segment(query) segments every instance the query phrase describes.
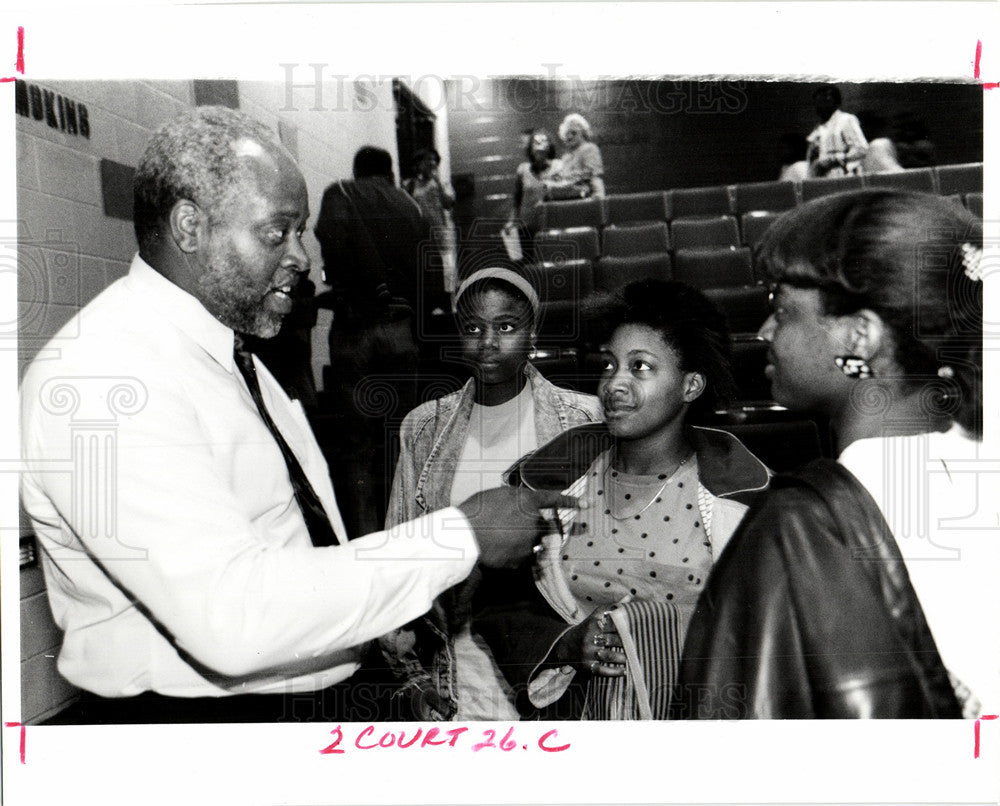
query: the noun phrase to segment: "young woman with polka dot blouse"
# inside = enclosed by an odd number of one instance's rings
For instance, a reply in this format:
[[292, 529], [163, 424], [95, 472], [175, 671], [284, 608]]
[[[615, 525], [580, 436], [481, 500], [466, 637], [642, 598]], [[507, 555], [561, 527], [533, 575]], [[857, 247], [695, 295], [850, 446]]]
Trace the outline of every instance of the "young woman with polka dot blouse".
[[722, 317], [701, 292], [679, 283], [648, 280], [627, 286], [607, 314], [600, 317], [610, 329], [602, 348], [604, 366], [598, 390], [607, 423], [569, 430], [519, 464], [516, 477], [529, 486], [559, 486], [588, 502], [588, 506], [564, 520], [562, 534], [549, 535], [540, 550], [535, 580], [546, 604], [514, 606], [505, 625], [491, 631], [493, 652], [515, 686], [522, 685], [534, 707], [548, 706], [563, 696], [572, 680], [624, 676], [626, 668], [621, 635], [606, 611], [620, 603], [631, 601], [655, 603], [671, 634], [656, 661], [675, 672], [683, 634], [715, 560], [745, 514], [747, 498], [767, 487], [770, 472], [736, 438], [724, 431], [690, 426], [689, 419], [726, 404], [734, 387], [729, 360], [729, 341]]

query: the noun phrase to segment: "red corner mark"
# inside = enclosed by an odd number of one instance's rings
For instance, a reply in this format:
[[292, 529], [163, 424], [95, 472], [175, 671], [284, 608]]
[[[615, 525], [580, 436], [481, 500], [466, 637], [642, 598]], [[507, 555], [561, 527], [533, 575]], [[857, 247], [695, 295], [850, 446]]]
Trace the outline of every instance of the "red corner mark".
[[[24, 30], [23, 26], [19, 26], [17, 30], [17, 36], [18, 44], [17, 55], [15, 63], [15, 70], [19, 73], [23, 75], [25, 71], [24, 54]], [[16, 77], [4, 77], [0, 79], [0, 83], [5, 83], [14, 81]]]
[[[980, 63], [982, 51], [982, 44], [981, 40], [977, 40], [974, 65], [974, 78], [978, 80], [980, 77]], [[983, 82], [982, 86], [984, 90], [1000, 88], [1000, 82]]]
[[[20, 743], [19, 747], [20, 757], [20, 764], [25, 764], [26, 731], [26, 726], [18, 722], [4, 722], [5, 727], [20, 727]], [[977, 756], [978, 754], [978, 723], [976, 736], [977, 738]]]
[[976, 719], [974, 726], [974, 758], [977, 759], [980, 757], [980, 722], [983, 720], [994, 720], [998, 719], [998, 714], [990, 714], [988, 715], [983, 715]]

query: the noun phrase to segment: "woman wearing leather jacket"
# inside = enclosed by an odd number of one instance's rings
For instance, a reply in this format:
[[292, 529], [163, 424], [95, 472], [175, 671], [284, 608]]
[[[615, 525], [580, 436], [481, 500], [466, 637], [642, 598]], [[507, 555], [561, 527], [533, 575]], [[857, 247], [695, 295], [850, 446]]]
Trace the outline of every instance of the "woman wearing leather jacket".
[[819, 460], [790, 475], [776, 477], [763, 501], [750, 511], [711, 575], [689, 628], [672, 715], [690, 718], [916, 718], [974, 716], [998, 706], [1000, 600], [993, 589], [1000, 561], [994, 477], [976, 471], [987, 457], [982, 442], [982, 223], [952, 200], [918, 193], [864, 191], [821, 198], [788, 212], [772, 226], [758, 252], [758, 265], [773, 284], [772, 314], [759, 333], [769, 344], [767, 372], [775, 401], [790, 408], [818, 410], [831, 418], [839, 460]]

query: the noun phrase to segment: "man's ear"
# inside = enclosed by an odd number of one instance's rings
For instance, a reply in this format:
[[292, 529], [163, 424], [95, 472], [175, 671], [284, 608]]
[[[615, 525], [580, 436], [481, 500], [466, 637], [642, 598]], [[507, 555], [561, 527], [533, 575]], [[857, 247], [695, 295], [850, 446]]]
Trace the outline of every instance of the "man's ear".
[[185, 253], [193, 253], [198, 251], [207, 233], [207, 222], [205, 214], [195, 202], [185, 199], [181, 199], [175, 203], [170, 212], [169, 220], [171, 236], [181, 251]]
[[692, 403], [703, 393], [706, 387], [706, 380], [704, 375], [699, 372], [692, 371], [685, 374], [683, 400], [687, 403]]

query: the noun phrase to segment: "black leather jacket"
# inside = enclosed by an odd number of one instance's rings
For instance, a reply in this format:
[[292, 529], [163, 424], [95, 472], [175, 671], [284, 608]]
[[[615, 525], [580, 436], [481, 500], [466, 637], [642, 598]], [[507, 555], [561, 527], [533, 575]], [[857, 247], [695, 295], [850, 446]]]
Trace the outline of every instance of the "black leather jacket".
[[766, 498], [751, 510], [713, 570], [687, 634], [677, 689], [671, 711], [673, 718], [960, 718], [960, 708], [894, 539], [876, 503], [851, 473], [832, 460], [818, 460], [791, 474], [776, 477]]

